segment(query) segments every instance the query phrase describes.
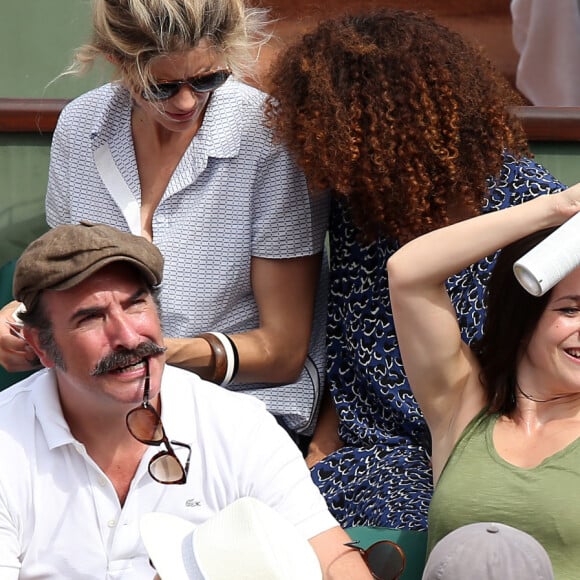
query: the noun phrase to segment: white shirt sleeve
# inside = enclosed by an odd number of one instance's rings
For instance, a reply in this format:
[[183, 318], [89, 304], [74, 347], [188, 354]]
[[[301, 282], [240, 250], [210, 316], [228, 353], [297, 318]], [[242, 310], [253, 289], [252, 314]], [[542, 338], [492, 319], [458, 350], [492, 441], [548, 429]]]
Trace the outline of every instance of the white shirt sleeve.
[[254, 428], [244, 448], [238, 448], [232, 455], [232, 460], [239, 462], [237, 468], [242, 476], [239, 487], [243, 495], [251, 495], [269, 505], [287, 518], [308, 538], [312, 537], [338, 525], [328, 510], [325, 500], [312, 480], [304, 459], [296, 445], [268, 412], [259, 412], [254, 419]]

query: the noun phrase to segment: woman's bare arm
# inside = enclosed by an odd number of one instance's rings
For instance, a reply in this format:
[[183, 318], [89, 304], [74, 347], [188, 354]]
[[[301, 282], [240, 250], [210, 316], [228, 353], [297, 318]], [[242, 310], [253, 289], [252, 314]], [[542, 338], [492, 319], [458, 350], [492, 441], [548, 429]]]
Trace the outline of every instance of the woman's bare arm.
[[[243, 333], [229, 335], [238, 349], [240, 364], [235, 381], [242, 383], [266, 382], [283, 384], [295, 381], [302, 370], [307, 353], [312, 329], [315, 297], [320, 273], [321, 254], [289, 259], [276, 259], [252, 258], [252, 284], [260, 318], [259, 327]], [[211, 364], [211, 350], [205, 340], [197, 338], [166, 339], [169, 363], [196, 371], [202, 370]], [[223, 331], [217, 328], [207, 331]]]
[[396, 330], [406, 372], [415, 395], [432, 432], [435, 446], [437, 441], [444, 441], [445, 448], [449, 450], [467, 423], [484, 404], [483, 390], [479, 381], [479, 365], [471, 351], [462, 341], [455, 313], [445, 288], [445, 280], [465, 267], [534, 231], [560, 224], [580, 210], [580, 184], [561, 193], [550, 196], [543, 196], [518, 206], [480, 216], [431, 232], [408, 243], [392, 256], [388, 261], [389, 284]]

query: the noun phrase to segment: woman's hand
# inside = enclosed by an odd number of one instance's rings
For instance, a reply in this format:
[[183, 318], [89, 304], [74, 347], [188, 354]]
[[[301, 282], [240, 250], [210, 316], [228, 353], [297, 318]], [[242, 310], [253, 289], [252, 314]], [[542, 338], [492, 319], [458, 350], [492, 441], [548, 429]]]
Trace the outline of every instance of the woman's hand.
[[18, 329], [18, 323], [13, 316], [20, 303], [16, 301], [11, 301], [0, 310], [0, 365], [10, 372], [29, 371], [41, 366], [39, 360]]
[[326, 457], [344, 446], [343, 442], [340, 438], [338, 433], [339, 421], [335, 405], [328, 389], [324, 393], [321, 405], [321, 409], [313, 436], [309, 446], [305, 460], [309, 469], [311, 468]]
[[306, 465], [310, 469], [318, 463], [323, 460], [329, 455], [333, 452], [341, 448], [342, 444], [335, 445], [333, 449], [327, 449], [323, 450], [316, 445], [311, 443], [308, 448], [308, 452], [305, 458]]
[[548, 198], [555, 203], [556, 212], [564, 218], [564, 221], [568, 219], [580, 211], [580, 183], [578, 183], [557, 194], [553, 195]]

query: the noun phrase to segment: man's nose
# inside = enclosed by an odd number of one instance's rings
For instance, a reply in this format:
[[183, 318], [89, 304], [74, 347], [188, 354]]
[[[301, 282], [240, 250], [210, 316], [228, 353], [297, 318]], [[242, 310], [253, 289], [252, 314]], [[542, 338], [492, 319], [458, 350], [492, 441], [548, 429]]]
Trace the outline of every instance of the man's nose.
[[124, 313], [116, 313], [110, 316], [107, 322], [107, 334], [109, 339], [112, 344], [113, 348], [123, 347], [129, 349], [134, 348], [139, 345], [142, 339], [132, 319]]

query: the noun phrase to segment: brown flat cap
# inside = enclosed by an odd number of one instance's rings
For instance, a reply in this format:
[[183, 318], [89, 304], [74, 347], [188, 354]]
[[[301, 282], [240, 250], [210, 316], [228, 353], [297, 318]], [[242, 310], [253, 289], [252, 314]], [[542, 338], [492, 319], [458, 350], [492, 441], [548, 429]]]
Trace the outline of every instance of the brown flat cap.
[[155, 245], [142, 237], [127, 233], [107, 225], [83, 222], [75, 225], [63, 225], [55, 227], [31, 243], [24, 251], [17, 262], [13, 282], [13, 293], [28, 309], [32, 307], [43, 290], [64, 290], [75, 286], [109, 263], [122, 261], [127, 262], [138, 268], [147, 282], [154, 286], [161, 283], [163, 268], [163, 257]]

